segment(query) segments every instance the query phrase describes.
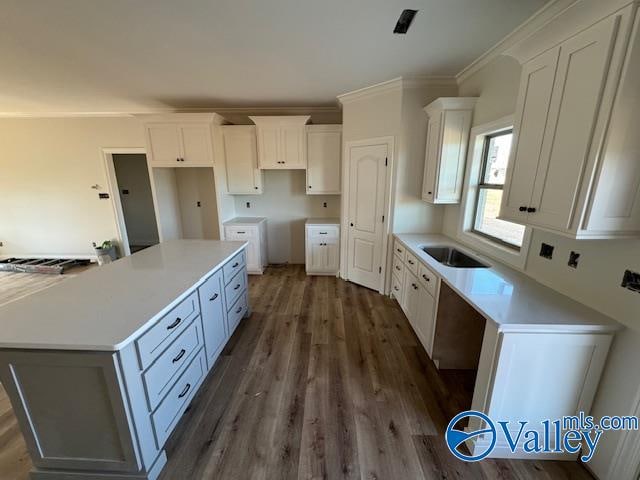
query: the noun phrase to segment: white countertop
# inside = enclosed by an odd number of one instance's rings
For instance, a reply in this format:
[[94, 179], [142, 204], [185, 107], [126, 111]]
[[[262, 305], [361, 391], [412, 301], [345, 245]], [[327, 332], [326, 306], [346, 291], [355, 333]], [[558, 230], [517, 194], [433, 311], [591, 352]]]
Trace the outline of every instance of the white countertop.
[[[443, 235], [419, 234], [398, 234], [394, 236], [398, 239], [449, 286], [488, 320], [495, 322], [501, 331], [523, 331], [608, 332], [618, 330], [621, 326], [612, 319], [537, 282], [529, 277], [494, 260], [476, 253]], [[489, 268], [456, 268], [443, 265], [419, 248], [428, 245], [439, 246], [453, 246], [491, 266]]]
[[175, 240], [151, 247], [107, 265], [91, 269], [61, 283], [0, 308], [0, 348], [23, 348], [110, 351], [118, 350], [145, 330], [186, 296], [189, 289], [205, 280], [209, 273], [218, 268], [245, 246], [245, 242], [197, 240]]
[[316, 226], [331, 225], [340, 225], [340, 219], [338, 218], [308, 218], [305, 223], [307, 225], [312, 225], [310, 226], [318, 225]]
[[258, 224], [264, 221], [266, 221], [266, 217], [236, 217], [232, 219], [224, 222], [223, 221], [223, 225], [227, 226], [228, 225], [235, 225], [242, 226], [253, 225]]

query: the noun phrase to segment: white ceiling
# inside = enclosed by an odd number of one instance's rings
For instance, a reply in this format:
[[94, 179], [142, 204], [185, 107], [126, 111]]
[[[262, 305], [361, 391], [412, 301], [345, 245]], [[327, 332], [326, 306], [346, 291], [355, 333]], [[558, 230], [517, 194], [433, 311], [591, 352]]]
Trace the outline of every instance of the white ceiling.
[[[105, 112], [140, 112], [163, 108], [242, 106], [312, 106], [335, 105], [336, 95], [405, 74], [454, 75], [539, 9], [547, 0], [131, 0], [0, 0], [0, 113]], [[420, 9], [407, 36], [391, 34], [397, 18], [404, 8]]]

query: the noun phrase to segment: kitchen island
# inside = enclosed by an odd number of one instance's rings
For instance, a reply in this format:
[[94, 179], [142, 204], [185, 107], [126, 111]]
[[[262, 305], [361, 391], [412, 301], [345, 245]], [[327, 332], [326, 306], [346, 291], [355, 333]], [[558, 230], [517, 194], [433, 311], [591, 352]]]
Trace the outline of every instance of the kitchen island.
[[155, 480], [166, 462], [164, 445], [241, 319], [250, 314], [244, 242], [177, 240], [160, 244], [100, 268], [93, 269], [60, 284], [0, 308], [0, 377], [18, 419], [34, 465], [31, 479]]

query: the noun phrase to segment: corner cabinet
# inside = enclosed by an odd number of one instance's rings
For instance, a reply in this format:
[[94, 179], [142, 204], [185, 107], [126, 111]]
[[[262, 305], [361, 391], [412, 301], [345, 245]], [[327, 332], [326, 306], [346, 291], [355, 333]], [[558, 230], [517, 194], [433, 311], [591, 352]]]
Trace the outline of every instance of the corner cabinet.
[[307, 125], [306, 129], [307, 139], [307, 167], [306, 176], [307, 182], [306, 193], [311, 195], [316, 194], [341, 194], [341, 162], [342, 140], [342, 125]]
[[263, 194], [263, 175], [257, 164], [256, 126], [236, 126], [221, 126], [226, 171], [228, 194]]
[[423, 108], [428, 116], [428, 127], [425, 151], [425, 159], [422, 194], [422, 199], [430, 203], [439, 204], [447, 204], [458, 203], [461, 197], [468, 140], [471, 124], [473, 110], [477, 99], [465, 97], [442, 97]]
[[214, 163], [212, 126], [214, 114], [177, 114], [173, 115], [153, 116], [144, 116], [147, 151], [150, 165], [156, 167], [183, 167], [200, 166], [211, 167]]
[[[640, 121], [640, 106], [636, 89], [640, 82], [640, 37], [634, 25], [636, 10], [632, 4], [613, 13], [592, 19], [585, 25], [575, 25], [574, 36], [564, 28], [565, 38], [553, 38], [557, 32], [551, 27], [545, 28], [510, 53], [524, 64], [516, 110], [514, 137], [499, 218], [531, 226], [574, 238], [614, 238], [640, 235], [640, 164], [637, 153], [640, 149], [640, 138], [634, 131]], [[585, 5], [569, 9], [563, 16], [563, 21], [574, 25], [585, 12]], [[536, 50], [539, 44], [550, 47], [541, 52]], [[589, 9], [595, 11], [604, 8], [601, 4]]]
[[306, 125], [311, 116], [249, 116], [256, 126], [258, 153], [258, 164], [260, 169], [307, 169]]

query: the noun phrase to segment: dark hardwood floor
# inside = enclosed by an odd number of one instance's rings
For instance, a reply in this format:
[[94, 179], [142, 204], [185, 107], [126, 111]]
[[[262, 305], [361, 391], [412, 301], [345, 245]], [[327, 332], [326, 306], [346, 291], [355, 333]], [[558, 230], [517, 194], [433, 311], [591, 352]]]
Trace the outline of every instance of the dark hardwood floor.
[[487, 460], [471, 464], [455, 460], [444, 443], [443, 432], [450, 418], [470, 406], [473, 376], [463, 371], [437, 372], [395, 302], [372, 291], [331, 277], [307, 277], [302, 266], [269, 268], [262, 277], [250, 277], [250, 295], [254, 313], [241, 324], [215, 366], [206, 383], [167, 445], [169, 460], [161, 479], [336, 479], [340, 478], [385, 479], [586, 479], [593, 478], [578, 462]]
[[[442, 434], [450, 418], [469, 406], [473, 377], [462, 371], [438, 372], [421, 347], [396, 302], [367, 289], [330, 277], [306, 277], [303, 265], [280, 268], [269, 268], [263, 276], [249, 278], [253, 315], [241, 323], [166, 447], [169, 460], [160, 480], [239, 479], [329, 479], [358, 478], [370, 480], [459, 479], [590, 479], [590, 475], [579, 463], [490, 460], [469, 464], [456, 460], [447, 450]], [[7, 397], [0, 386], [0, 479], [27, 480], [31, 463]]]

